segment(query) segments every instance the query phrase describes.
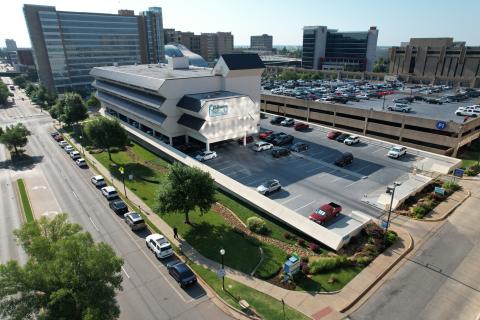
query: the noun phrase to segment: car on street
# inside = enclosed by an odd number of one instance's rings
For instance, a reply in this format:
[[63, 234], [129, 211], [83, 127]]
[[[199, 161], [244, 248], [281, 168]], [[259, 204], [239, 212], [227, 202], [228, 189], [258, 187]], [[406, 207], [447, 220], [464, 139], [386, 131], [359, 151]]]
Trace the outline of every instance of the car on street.
[[[254, 141], [254, 137], [252, 136], [247, 136], [246, 139], [246, 143], [248, 144], [253, 142]], [[241, 139], [240, 137], [237, 141], [238, 144], [243, 145], [244, 140], [243, 136]]]
[[260, 139], [264, 140], [265, 139], [272, 134], [273, 134], [273, 130], [268, 130], [260, 132], [259, 136], [259, 140]]
[[264, 141], [259, 141], [261, 142], [256, 142], [252, 148], [253, 150], [258, 152], [271, 149], [273, 146], [272, 144]]
[[338, 142], [339, 142], [343, 143], [346, 139], [350, 137], [350, 134], [343, 133], [339, 135], [335, 140]]
[[406, 154], [407, 148], [403, 146], [396, 145], [391, 147], [387, 154], [388, 157], [392, 158], [397, 159], [401, 157]]
[[65, 147], [68, 145], [68, 142], [63, 140], [58, 143], [60, 147], [64, 148]]
[[284, 136], [280, 136], [273, 140], [272, 143], [273, 145], [278, 146], [282, 146], [290, 144], [293, 142], [294, 138], [292, 135], [286, 135]]
[[294, 144], [290, 147], [290, 150], [296, 152], [300, 152], [305, 151], [309, 149], [309, 145], [305, 143], [301, 142], [298, 142]]
[[334, 163], [335, 165], [340, 167], [344, 167], [352, 163], [353, 161], [353, 155], [349, 152], [344, 152]]
[[256, 189], [260, 194], [265, 195], [269, 194], [273, 192], [281, 190], [282, 187], [280, 183], [277, 179], [272, 179], [265, 181], [260, 185]]
[[331, 131], [327, 133], [327, 138], [333, 140], [334, 140], [341, 134], [342, 134], [341, 132], [337, 131]]
[[341, 205], [339, 205], [333, 202], [329, 202], [331, 203], [325, 204], [316, 209], [309, 217], [310, 220], [315, 222], [319, 224], [323, 224], [327, 222], [338, 215], [342, 210], [342, 209]]
[[203, 151], [195, 156], [195, 159], [198, 161], [202, 162], [213, 159], [217, 158], [217, 153], [214, 151]]
[[197, 280], [196, 276], [192, 271], [185, 263], [179, 261], [175, 261], [167, 264], [167, 269], [170, 275], [179, 283], [182, 288], [187, 287], [185, 286], [196, 284]]
[[389, 105], [387, 108], [387, 110], [391, 111], [402, 112], [407, 113], [411, 111], [412, 109], [411, 107], [405, 104], [396, 103], [395, 105]]
[[279, 158], [284, 156], [288, 156], [290, 154], [290, 150], [288, 148], [282, 147], [274, 147], [271, 152], [271, 153], [274, 158]]
[[53, 131], [49, 132], [49, 133], [52, 138], [54, 138], [60, 134], [60, 133], [56, 131]]
[[283, 120], [280, 124], [283, 126], [293, 126], [294, 124], [295, 123], [293, 118], [287, 118]]
[[272, 118], [270, 122], [272, 124], [278, 125], [282, 123], [281, 122], [285, 120], [285, 117], [280, 116], [276, 116]]
[[294, 126], [294, 130], [299, 131], [307, 130], [309, 127], [309, 125], [305, 123], [301, 122], [296, 122]]
[[173, 251], [171, 245], [166, 239], [163, 235], [156, 233], [152, 234], [151, 234], [146, 237], [146, 245], [155, 255], [158, 259], [161, 259], [169, 257], [173, 255]]
[[113, 186], [106, 186], [102, 188], [101, 189], [102, 193], [104, 197], [108, 200], [109, 200], [113, 199], [118, 198], [118, 194], [116, 190]]
[[117, 199], [109, 202], [109, 206], [116, 214], [120, 215], [120, 214], [122, 215], [128, 212], [128, 207], [123, 200], [119, 199]]
[[106, 183], [103, 176], [99, 175], [97, 175], [90, 178], [91, 182], [95, 187], [100, 188], [106, 186]]
[[88, 165], [86, 161], [84, 160], [86, 159], [80, 158], [76, 160], [75, 163], [76, 163], [78, 167], [83, 168], [89, 167], [88, 166]]
[[64, 148], [65, 152], [69, 153], [75, 150], [71, 145], [66, 145]]
[[140, 214], [136, 212], [129, 212], [124, 214], [124, 218], [125, 222], [130, 228], [133, 231], [145, 229], [146, 225], [144, 220]]
[[80, 159], [81, 157], [80, 153], [77, 151], [73, 151], [69, 153], [70, 157], [74, 160]]
[[55, 135], [57, 136], [53, 137], [55, 141], [60, 142], [60, 141], [64, 141], [64, 139], [62, 135]]
[[355, 135], [352, 135], [350, 136], [344, 140], [344, 143], [347, 145], [351, 145], [356, 144], [360, 142], [359, 136]]

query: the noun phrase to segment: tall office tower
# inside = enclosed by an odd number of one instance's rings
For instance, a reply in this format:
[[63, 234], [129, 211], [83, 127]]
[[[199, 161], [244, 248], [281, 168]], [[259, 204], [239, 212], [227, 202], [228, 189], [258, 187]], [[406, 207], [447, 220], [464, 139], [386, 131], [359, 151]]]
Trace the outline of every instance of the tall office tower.
[[367, 31], [341, 32], [334, 29], [329, 29], [325, 26], [306, 26], [303, 30], [303, 44], [302, 67], [307, 69], [328, 70], [365, 71], [372, 71], [376, 55], [376, 51], [378, 35], [378, 28], [372, 27]]
[[261, 34], [263, 35], [255, 36], [251, 36], [250, 43], [250, 49], [252, 50], [265, 51], [272, 51], [273, 45], [273, 36], [265, 34]]
[[7, 51], [13, 51], [17, 50], [17, 48], [16, 41], [12, 39], [5, 39], [5, 42]]
[[162, 9], [159, 7], [149, 7], [148, 11], [144, 11], [139, 14], [144, 18], [146, 40], [147, 52], [147, 59], [148, 63], [159, 63], [165, 61], [164, 36], [163, 22], [162, 13]]
[[71, 90], [82, 91], [91, 89], [92, 77], [88, 74], [93, 67], [101, 66], [146, 63], [146, 46], [143, 45], [145, 37], [142, 17], [133, 15], [132, 11], [123, 10], [118, 14], [91, 13], [58, 11], [53, 6], [31, 5], [24, 5], [24, 14], [34, 54], [35, 62], [40, 81], [48, 88], [59, 93]]

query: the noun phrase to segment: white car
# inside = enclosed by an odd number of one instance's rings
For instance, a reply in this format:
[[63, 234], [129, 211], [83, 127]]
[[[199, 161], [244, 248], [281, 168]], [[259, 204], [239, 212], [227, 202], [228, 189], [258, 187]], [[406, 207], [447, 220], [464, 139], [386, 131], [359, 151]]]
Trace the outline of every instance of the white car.
[[256, 142], [252, 148], [253, 150], [258, 152], [271, 149], [272, 147], [273, 149], [273, 144], [263, 141], [259, 141], [261, 142]]
[[406, 152], [407, 148], [402, 146], [397, 145], [392, 147], [391, 148], [387, 154], [388, 157], [397, 159], [406, 154]]
[[86, 159], [80, 158], [75, 161], [77, 165], [77, 166], [82, 167], [80, 168], [86, 167], [88, 166], [87, 162], [84, 160]]
[[455, 111], [455, 115], [460, 116], [469, 116], [476, 117], [480, 116], [480, 105], [471, 105], [473, 106], [460, 107]]
[[368, 100], [370, 99], [368, 95], [366, 94], [360, 94], [355, 96], [358, 97], [356, 98], [363, 100]]
[[261, 194], [264, 195], [270, 194], [269, 193], [281, 190], [281, 186], [282, 187], [279, 181], [275, 179], [271, 179], [266, 181], [259, 186], [258, 186], [256, 190]]
[[360, 142], [359, 136], [353, 135], [351, 136], [350, 136], [344, 140], [344, 143], [347, 145], [351, 145], [356, 144]]
[[106, 186], [106, 183], [103, 176], [99, 175], [97, 175], [92, 177], [91, 178], [91, 183], [97, 187], [102, 187]]
[[118, 197], [118, 194], [116, 190], [113, 186], [108, 186], [101, 188], [102, 193], [104, 197], [108, 200], [113, 199]]
[[74, 149], [71, 145], [66, 145], [64, 148], [65, 152], [69, 153], [75, 150]]
[[163, 235], [159, 234], [151, 234], [146, 237], [146, 245], [150, 250], [154, 252], [154, 253], [158, 259], [165, 258], [173, 255], [173, 251], [171, 246], [170, 244]]
[[195, 158], [196, 160], [201, 162], [209, 160], [216, 158], [217, 158], [217, 153], [214, 151], [204, 151], [199, 154], [195, 156]]
[[283, 122], [282, 120], [280, 124], [283, 126], [293, 126], [294, 124], [294, 119], [290, 118], [287, 118], [283, 120]]
[[411, 107], [405, 104], [396, 103], [396, 104], [392, 106], [388, 106], [387, 109], [387, 110], [392, 111], [404, 112], [407, 113], [411, 111], [412, 109]]
[[70, 157], [74, 160], [80, 159], [81, 157], [80, 153], [77, 151], [74, 151], [70, 152]]
[[64, 148], [65, 147], [68, 145], [68, 142], [64, 140], [63, 140], [58, 143], [60, 147]]

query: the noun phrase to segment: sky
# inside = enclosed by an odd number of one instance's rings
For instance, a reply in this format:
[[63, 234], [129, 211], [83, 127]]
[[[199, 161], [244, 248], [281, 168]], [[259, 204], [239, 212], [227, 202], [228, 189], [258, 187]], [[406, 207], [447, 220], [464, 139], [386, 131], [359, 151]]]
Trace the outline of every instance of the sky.
[[137, 13], [152, 6], [162, 6], [163, 14], [164, 28], [174, 28], [181, 31], [205, 32], [230, 31], [234, 36], [235, 46], [249, 45], [250, 36], [266, 33], [273, 35], [274, 45], [302, 45], [302, 26], [317, 25], [325, 25], [330, 28], [348, 31], [365, 31], [371, 26], [376, 26], [379, 30], [378, 46], [398, 45], [403, 41], [407, 41], [411, 37], [452, 37], [459, 41], [466, 41], [468, 46], [480, 45], [480, 0], [382, 0], [215, 0], [37, 0], [3, 0], [0, 12], [0, 46], [4, 46], [4, 38], [13, 38], [19, 47], [31, 47], [22, 9], [24, 3], [48, 5], [55, 6], [58, 11], [72, 11], [116, 13], [118, 9], [131, 9]]

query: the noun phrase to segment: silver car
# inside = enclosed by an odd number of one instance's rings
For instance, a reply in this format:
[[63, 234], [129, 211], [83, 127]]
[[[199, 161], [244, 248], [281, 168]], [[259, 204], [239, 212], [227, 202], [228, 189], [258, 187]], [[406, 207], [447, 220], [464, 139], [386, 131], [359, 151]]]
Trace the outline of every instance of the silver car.
[[266, 181], [259, 186], [257, 187], [257, 191], [262, 194], [265, 195], [266, 195], [273, 192], [281, 190], [281, 186], [282, 187], [279, 181], [275, 179], [271, 179]]

